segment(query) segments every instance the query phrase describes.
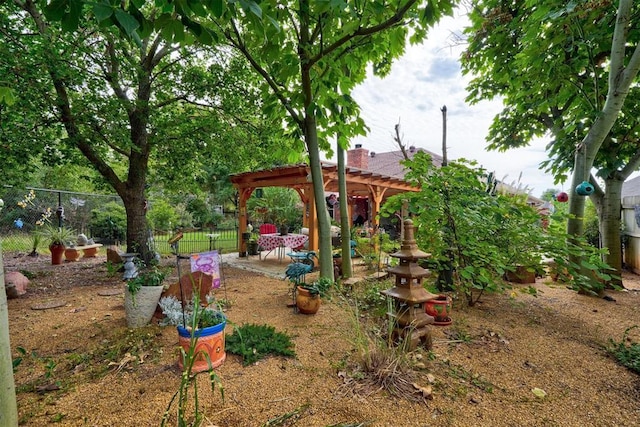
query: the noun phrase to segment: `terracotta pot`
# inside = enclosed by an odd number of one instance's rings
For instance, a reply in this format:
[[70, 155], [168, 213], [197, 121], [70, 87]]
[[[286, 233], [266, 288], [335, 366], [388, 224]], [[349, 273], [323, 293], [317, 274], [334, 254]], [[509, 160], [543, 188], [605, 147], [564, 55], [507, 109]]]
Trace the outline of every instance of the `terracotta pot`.
[[51, 257], [52, 265], [57, 265], [62, 264], [63, 260], [63, 256], [65, 251], [65, 245], [53, 244], [49, 246], [49, 249], [51, 253]]
[[[195, 330], [194, 337], [195, 341], [194, 354], [194, 359], [192, 367], [192, 373], [196, 373], [210, 370], [209, 361], [211, 364], [211, 368], [215, 368], [221, 365], [226, 359], [225, 344], [225, 335], [224, 330], [226, 326], [226, 322], [213, 326]], [[191, 337], [190, 331], [180, 325], [177, 328], [179, 336], [179, 344], [186, 354], [190, 351]], [[184, 365], [183, 356], [181, 351], [178, 361], [178, 365], [182, 371]]]
[[80, 253], [77, 249], [73, 248], [66, 248], [64, 252], [65, 259], [68, 261], [78, 261], [80, 257]]
[[438, 295], [435, 299], [427, 300], [424, 304], [425, 311], [428, 315], [433, 316], [435, 320], [434, 324], [442, 326], [448, 325], [452, 323], [452, 320], [450, 316], [452, 307], [452, 299], [447, 295]]
[[321, 304], [321, 300], [319, 295], [313, 295], [306, 289], [298, 286], [296, 293], [296, 305], [299, 312], [305, 314], [314, 314], [318, 311]]

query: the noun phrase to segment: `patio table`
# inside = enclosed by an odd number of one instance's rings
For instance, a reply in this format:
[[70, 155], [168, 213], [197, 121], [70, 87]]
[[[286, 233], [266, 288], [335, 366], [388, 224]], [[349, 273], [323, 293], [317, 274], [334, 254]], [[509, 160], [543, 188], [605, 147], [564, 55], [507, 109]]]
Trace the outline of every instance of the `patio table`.
[[297, 248], [303, 246], [308, 240], [308, 236], [300, 234], [296, 234], [290, 233], [285, 235], [281, 235], [277, 233], [272, 234], [264, 234], [259, 237], [258, 244], [263, 250], [267, 251], [265, 259], [272, 250], [277, 249], [278, 260], [282, 260], [284, 256], [284, 248]]

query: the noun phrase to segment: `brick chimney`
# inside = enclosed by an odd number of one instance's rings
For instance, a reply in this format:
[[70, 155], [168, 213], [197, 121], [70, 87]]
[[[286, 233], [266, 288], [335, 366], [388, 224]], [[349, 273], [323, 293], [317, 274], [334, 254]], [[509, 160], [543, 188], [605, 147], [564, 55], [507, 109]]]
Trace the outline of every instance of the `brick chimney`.
[[356, 144], [355, 148], [347, 151], [347, 167], [352, 167], [361, 169], [368, 170], [368, 156], [369, 152], [366, 148], [362, 148], [362, 144]]

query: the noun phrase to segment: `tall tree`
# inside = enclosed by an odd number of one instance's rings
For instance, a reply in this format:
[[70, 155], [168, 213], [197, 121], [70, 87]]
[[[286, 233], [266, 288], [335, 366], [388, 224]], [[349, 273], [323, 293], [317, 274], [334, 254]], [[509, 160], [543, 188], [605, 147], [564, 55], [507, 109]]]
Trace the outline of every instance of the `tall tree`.
[[[250, 104], [250, 81], [230, 81], [227, 93], [221, 93], [220, 72], [212, 72], [217, 67], [232, 69], [242, 63], [233, 62], [228, 51], [214, 51], [205, 46], [180, 46], [173, 38], [154, 30], [154, 26], [162, 27], [162, 16], [153, 8], [148, 9], [152, 19], [146, 21], [134, 38], [121, 37], [117, 28], [105, 26], [100, 27], [89, 21], [75, 33], [62, 31], [68, 24], [63, 11], [54, 5], [40, 9], [41, 4], [30, 0], [3, 3], [2, 37], [15, 53], [16, 66], [1, 68], [4, 75], [19, 74], [19, 70], [33, 63], [46, 73], [29, 73], [30, 78], [16, 77], [22, 89], [32, 83], [39, 89], [41, 102], [31, 128], [47, 127], [54, 136], [44, 140], [45, 150], [51, 157], [91, 165], [123, 200], [127, 213], [127, 251], [140, 253], [146, 261], [153, 256], [147, 244], [148, 235], [145, 207], [145, 190], [151, 184], [174, 182], [184, 184], [189, 173], [198, 170], [195, 165], [206, 163], [217, 150], [227, 152], [230, 141], [237, 146], [233, 150], [236, 159], [250, 158], [250, 152], [257, 157], [269, 151], [268, 147], [256, 148], [255, 140], [245, 141], [240, 128], [249, 133], [261, 127], [259, 103]], [[232, 92], [246, 101], [243, 109], [229, 107], [225, 102]], [[47, 21], [45, 14], [52, 19], [62, 19], [61, 25]], [[29, 145], [29, 139], [22, 138], [21, 146]], [[31, 63], [18, 63], [20, 58], [28, 59]], [[150, 175], [150, 164], [158, 167]], [[186, 39], [192, 42], [193, 38], [187, 34]]]
[[[554, 138], [548, 149], [551, 159], [544, 164], [560, 182], [572, 170], [571, 189], [575, 188], [584, 181], [590, 181], [596, 188], [591, 197], [598, 209], [604, 245], [610, 250], [605, 260], [619, 271], [621, 267], [620, 234], [620, 190], [623, 182], [640, 164], [638, 145], [637, 118], [625, 111], [633, 111], [640, 99], [640, 92], [632, 85], [640, 67], [640, 54], [637, 43], [640, 33], [631, 23], [639, 11], [630, 0], [620, 0], [617, 10], [611, 8], [612, 2], [566, 2], [551, 0], [535, 3], [520, 1], [509, 3], [490, 0], [476, 2], [470, 15], [472, 24], [468, 29], [469, 45], [463, 56], [463, 69], [476, 76], [469, 86], [471, 102], [503, 96], [505, 108], [494, 120], [490, 133], [490, 148], [502, 150], [526, 145], [535, 137], [550, 133]], [[571, 191], [568, 230], [572, 235], [582, 235], [585, 198]], [[604, 189], [599, 186], [595, 176], [590, 176], [593, 167], [606, 184]]]

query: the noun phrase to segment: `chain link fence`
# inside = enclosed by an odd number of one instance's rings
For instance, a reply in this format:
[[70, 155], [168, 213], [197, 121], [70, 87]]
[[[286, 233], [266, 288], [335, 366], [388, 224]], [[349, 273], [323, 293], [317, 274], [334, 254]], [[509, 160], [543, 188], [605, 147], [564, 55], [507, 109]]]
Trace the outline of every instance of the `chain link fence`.
[[[42, 247], [34, 248], [34, 234], [48, 222], [55, 226], [61, 225], [72, 229], [78, 234], [82, 233], [100, 243], [107, 245], [124, 245], [126, 241], [126, 214], [121, 198], [116, 195], [102, 195], [37, 188], [20, 188], [5, 186], [0, 188], [0, 197], [5, 205], [0, 211], [0, 237], [2, 241], [3, 250], [7, 252], [29, 252], [35, 249], [46, 250], [42, 242]], [[184, 231], [184, 236], [179, 249], [181, 253], [193, 253], [217, 248], [225, 253], [237, 250], [237, 221], [235, 212], [220, 212], [221, 221], [214, 227], [175, 227], [175, 231], [166, 231], [157, 230], [152, 233], [154, 247], [162, 254], [169, 254], [171, 249], [167, 243], [168, 238], [177, 230]], [[155, 208], [152, 203], [150, 211]]]
[[114, 214], [112, 219], [109, 212], [124, 211], [121, 200], [118, 196], [92, 194], [37, 188], [20, 188], [4, 186], [0, 188], [0, 197], [4, 202], [4, 206], [0, 213], [0, 233], [5, 251], [30, 251], [34, 249], [34, 234], [47, 223], [70, 228], [89, 237], [99, 238], [108, 243], [117, 243], [125, 238], [126, 223]]

